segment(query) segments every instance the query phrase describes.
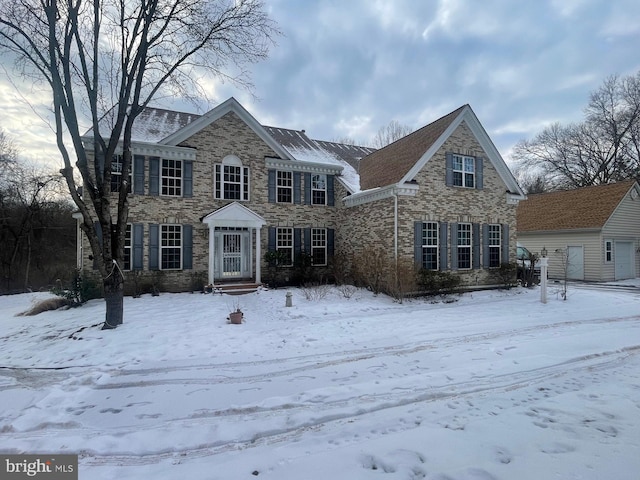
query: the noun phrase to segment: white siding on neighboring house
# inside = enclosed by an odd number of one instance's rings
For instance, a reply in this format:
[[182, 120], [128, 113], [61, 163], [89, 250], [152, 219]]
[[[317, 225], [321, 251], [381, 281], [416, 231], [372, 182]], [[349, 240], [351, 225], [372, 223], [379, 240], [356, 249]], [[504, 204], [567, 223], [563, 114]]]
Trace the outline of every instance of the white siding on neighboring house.
[[[603, 252], [602, 257], [604, 280], [612, 280], [633, 277], [638, 277], [640, 273], [640, 256], [636, 251], [640, 246], [640, 197], [632, 191], [627, 193], [605, 225], [602, 232]], [[623, 265], [618, 264], [622, 259], [616, 259], [616, 243], [619, 255], [624, 255], [626, 261], [630, 254], [633, 265], [631, 273], [627, 272]], [[613, 257], [611, 262], [606, 261], [604, 248], [606, 240], [613, 242]], [[630, 252], [628, 245], [629, 241], [631, 243]]]
[[549, 279], [564, 279], [564, 258], [568, 247], [583, 247], [583, 268], [584, 280], [591, 281], [599, 281], [602, 273], [602, 269], [600, 232], [596, 231], [586, 232], [556, 232], [538, 233], [518, 232], [518, 242], [534, 253], [538, 254], [542, 251], [543, 247], [547, 249], [549, 260]]

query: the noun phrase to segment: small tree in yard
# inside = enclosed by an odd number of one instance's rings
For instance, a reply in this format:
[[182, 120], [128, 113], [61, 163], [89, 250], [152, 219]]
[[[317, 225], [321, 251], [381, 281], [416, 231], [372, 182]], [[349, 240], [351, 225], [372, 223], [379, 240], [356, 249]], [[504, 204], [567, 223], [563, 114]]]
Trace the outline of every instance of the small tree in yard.
[[[105, 328], [114, 328], [123, 322], [124, 279], [121, 272], [128, 214], [128, 178], [131, 171], [131, 152], [132, 130], [136, 119], [152, 99], [163, 95], [192, 97], [204, 91], [197, 81], [205, 73], [215, 78], [227, 78], [249, 88], [245, 65], [263, 59], [278, 32], [259, 0], [0, 0], [0, 49], [16, 61], [16, 73], [34, 81], [46, 84], [51, 91], [56, 141], [65, 166], [61, 171], [73, 199], [82, 216], [81, 227], [89, 241], [96, 266], [101, 276], [106, 304]], [[116, 152], [122, 152], [122, 185], [117, 196], [111, 194], [111, 160]], [[85, 188], [83, 197], [79, 195], [74, 174], [73, 157]], [[83, 143], [82, 117], [89, 119], [91, 142]]]

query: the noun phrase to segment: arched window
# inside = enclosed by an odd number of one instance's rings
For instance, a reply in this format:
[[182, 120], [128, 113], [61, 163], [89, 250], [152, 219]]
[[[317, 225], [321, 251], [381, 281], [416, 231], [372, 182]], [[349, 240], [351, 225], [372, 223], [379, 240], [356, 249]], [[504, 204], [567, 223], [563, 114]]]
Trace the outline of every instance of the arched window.
[[243, 166], [242, 162], [236, 155], [227, 155], [220, 164], [214, 164], [214, 198], [226, 200], [236, 200], [249, 201], [249, 167]]

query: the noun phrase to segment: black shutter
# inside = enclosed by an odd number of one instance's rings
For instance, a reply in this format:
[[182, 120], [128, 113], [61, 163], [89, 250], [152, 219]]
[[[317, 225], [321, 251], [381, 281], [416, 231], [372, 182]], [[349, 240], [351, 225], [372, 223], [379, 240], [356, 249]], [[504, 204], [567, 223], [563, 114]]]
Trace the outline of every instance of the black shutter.
[[453, 186], [453, 153], [451, 152], [446, 152], [445, 156], [446, 164], [445, 179], [447, 187], [448, 186]]
[[309, 173], [305, 173], [304, 176], [304, 202], [307, 206], [311, 204], [311, 174]]
[[439, 225], [439, 240], [438, 238], [440, 253], [440, 270], [446, 270], [449, 268], [448, 263], [448, 226], [449, 226], [447, 222], [441, 222]]
[[293, 198], [294, 204], [301, 204], [301, 173], [299, 172], [293, 172]]
[[269, 227], [268, 230], [268, 244], [267, 249], [270, 253], [276, 251], [277, 231], [276, 227]]
[[183, 240], [183, 269], [193, 269], [193, 242], [192, 238], [193, 232], [192, 225], [182, 225]]
[[143, 224], [134, 224], [132, 227], [132, 241], [133, 249], [132, 270], [143, 270], [143, 246], [144, 228]]
[[476, 172], [476, 189], [483, 189], [483, 169], [484, 159], [481, 157], [476, 157], [475, 162]]
[[294, 235], [294, 262], [302, 252], [302, 229], [300, 228], [295, 228], [293, 229]]
[[489, 237], [489, 224], [482, 224], [482, 240], [483, 268], [490, 268], [490, 248]]
[[183, 196], [188, 198], [193, 196], [193, 161], [183, 161]]
[[268, 170], [268, 203], [276, 203], [276, 170]]
[[472, 268], [476, 269], [480, 269], [480, 225], [476, 223], [472, 223]]
[[133, 194], [144, 195], [145, 165], [145, 156], [135, 155], [134, 158], [134, 179]]
[[151, 157], [149, 161], [149, 195], [155, 196], [159, 196], [160, 170], [160, 157]]
[[304, 231], [304, 250], [306, 254], [311, 255], [311, 228], [305, 228]]
[[415, 265], [421, 268], [425, 267], [424, 266], [423, 261], [423, 247], [422, 242], [423, 226], [423, 222], [419, 221], [414, 221], [414, 261]]
[[335, 206], [335, 195], [334, 176], [332, 175], [327, 175], [327, 183], [326, 188], [327, 188], [326, 192], [327, 196], [327, 205], [330, 206]]
[[502, 236], [502, 254], [501, 263], [510, 263], [510, 247], [509, 228], [509, 224], [501, 224]]
[[149, 270], [159, 270], [159, 224], [149, 224]]
[[451, 270], [457, 270], [458, 268], [458, 224], [454, 222], [451, 226]]

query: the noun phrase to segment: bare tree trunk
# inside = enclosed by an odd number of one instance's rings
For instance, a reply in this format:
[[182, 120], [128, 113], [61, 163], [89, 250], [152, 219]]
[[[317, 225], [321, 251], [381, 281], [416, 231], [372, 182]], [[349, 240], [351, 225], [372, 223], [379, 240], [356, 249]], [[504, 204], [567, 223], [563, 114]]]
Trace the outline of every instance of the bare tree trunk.
[[124, 282], [122, 276], [118, 268], [114, 268], [113, 272], [103, 280], [104, 296], [106, 304], [105, 322], [102, 327], [102, 330], [115, 328], [123, 323], [123, 310]]
[[25, 276], [24, 285], [25, 289], [29, 289], [29, 282], [30, 268], [32, 252], [32, 246], [31, 235], [30, 232], [27, 236], [27, 259], [25, 271]]

